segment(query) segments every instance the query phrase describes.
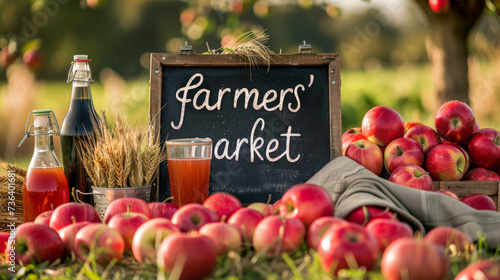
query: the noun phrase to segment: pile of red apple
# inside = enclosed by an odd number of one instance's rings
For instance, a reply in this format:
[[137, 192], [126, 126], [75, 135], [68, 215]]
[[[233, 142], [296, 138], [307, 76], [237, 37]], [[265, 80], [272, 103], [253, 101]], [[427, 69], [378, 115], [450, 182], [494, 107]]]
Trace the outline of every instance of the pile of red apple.
[[[319, 186], [311, 184], [292, 185], [275, 204], [253, 203], [244, 208], [235, 196], [225, 193], [214, 193], [202, 204], [188, 204], [178, 208], [172, 204], [164, 202], [147, 203], [137, 198], [121, 198], [110, 202], [102, 222], [95, 208], [90, 205], [70, 202], [42, 214], [33, 222], [26, 222], [17, 227], [16, 232], [0, 234], [0, 251], [4, 253], [3, 262], [9, 264], [22, 264], [61, 261], [93, 261], [105, 267], [113, 261], [120, 261], [125, 254], [131, 255], [140, 263], [157, 266], [159, 275], [177, 275], [181, 279], [200, 279], [212, 275], [217, 267], [217, 259], [233, 252], [246, 254], [250, 252], [263, 257], [278, 257], [282, 254], [300, 251], [304, 254], [317, 252], [323, 269], [332, 276], [338, 275], [346, 268], [374, 269], [380, 259], [380, 268], [385, 279], [400, 279], [403, 270], [407, 279], [444, 279], [449, 273], [449, 248], [453, 248], [452, 254], [464, 254], [473, 247], [470, 238], [455, 228], [439, 227], [432, 230], [423, 238], [414, 238], [413, 229], [388, 210], [369, 206], [356, 209], [345, 219], [334, 216], [334, 205], [328, 192]], [[472, 264], [460, 274], [474, 275], [481, 271], [486, 275], [500, 271], [500, 265], [493, 261], [483, 260]]]
[[[448, 101], [439, 108], [435, 116], [435, 129], [418, 122], [404, 122], [400, 114], [394, 109], [384, 106], [378, 106], [371, 109], [364, 115], [361, 126], [347, 130], [342, 137], [342, 154], [354, 160], [377, 175], [387, 178], [391, 182], [418, 189], [430, 191], [434, 190], [433, 181], [453, 181], [466, 180], [481, 181], [485, 180], [500, 181], [500, 132], [492, 128], [486, 128], [480, 129], [472, 109], [465, 103], [458, 101]], [[461, 200], [469, 205], [480, 210], [496, 210], [495, 203], [491, 197], [481, 194], [473, 194]], [[445, 193], [457, 199], [459, 197], [447, 189]]]

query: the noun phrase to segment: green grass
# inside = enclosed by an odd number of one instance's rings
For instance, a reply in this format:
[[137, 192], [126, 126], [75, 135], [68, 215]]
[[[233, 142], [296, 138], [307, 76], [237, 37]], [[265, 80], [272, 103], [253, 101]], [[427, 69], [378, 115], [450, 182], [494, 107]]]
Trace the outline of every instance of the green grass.
[[[216, 271], [206, 280], [258, 280], [262, 279], [269, 280], [324, 280], [331, 279], [327, 272], [322, 269], [318, 253], [313, 251], [307, 252], [304, 246], [301, 250], [291, 254], [284, 254], [273, 257], [264, 257], [257, 254], [250, 249], [246, 249], [240, 253], [230, 252], [225, 256], [219, 257]], [[16, 279], [48, 280], [49, 279], [64, 280], [85, 279], [93, 279], [97, 280], [114, 279], [126, 280], [131, 279], [157, 279], [158, 273], [156, 266], [141, 265], [134, 260], [132, 256], [126, 256], [120, 261], [112, 261], [108, 266], [102, 266], [97, 263], [90, 253], [89, 259], [84, 263], [67, 259], [62, 263], [48, 264], [48, 262], [36, 265], [27, 265], [23, 267], [16, 266]], [[491, 251], [484, 247], [484, 241], [482, 238], [470, 254], [452, 255], [450, 259], [450, 265], [447, 279], [451, 280], [464, 268], [469, 264], [479, 259], [491, 258], [500, 261], [499, 250]], [[381, 255], [373, 270], [367, 271], [363, 268], [359, 269], [350, 269], [341, 271], [337, 279], [363, 279], [380, 280], [384, 279], [380, 270]], [[0, 279], [5, 279], [13, 274], [2, 274], [2, 265], [0, 265]]]

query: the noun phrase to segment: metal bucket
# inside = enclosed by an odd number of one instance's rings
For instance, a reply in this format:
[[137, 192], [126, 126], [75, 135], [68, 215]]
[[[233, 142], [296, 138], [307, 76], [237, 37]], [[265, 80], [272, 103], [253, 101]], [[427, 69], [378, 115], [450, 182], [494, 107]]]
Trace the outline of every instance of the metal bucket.
[[102, 219], [104, 219], [104, 215], [107, 207], [112, 201], [118, 198], [124, 198], [129, 197], [142, 199], [149, 203], [150, 201], [151, 190], [151, 186], [142, 186], [140, 187], [114, 188], [108, 188], [92, 187], [92, 193], [81, 193], [87, 195], [92, 194], [94, 199], [94, 206]]

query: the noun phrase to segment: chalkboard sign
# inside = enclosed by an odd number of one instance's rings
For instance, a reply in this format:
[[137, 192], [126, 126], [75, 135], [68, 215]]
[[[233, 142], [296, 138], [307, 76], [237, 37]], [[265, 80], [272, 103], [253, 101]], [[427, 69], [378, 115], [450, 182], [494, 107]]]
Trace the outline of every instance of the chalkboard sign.
[[[236, 55], [166, 54], [151, 54], [150, 98], [150, 117], [155, 120], [162, 140], [192, 137], [210, 137], [213, 141], [213, 157], [211, 162], [210, 193], [225, 192], [235, 195], [244, 203], [266, 202], [270, 194], [272, 202], [279, 199], [284, 192], [293, 185], [306, 181], [332, 159], [340, 155], [341, 149], [340, 66], [337, 54], [312, 54], [272, 55], [271, 64], [252, 67]], [[166, 162], [161, 164], [153, 199], [162, 200], [169, 196], [168, 166]]]

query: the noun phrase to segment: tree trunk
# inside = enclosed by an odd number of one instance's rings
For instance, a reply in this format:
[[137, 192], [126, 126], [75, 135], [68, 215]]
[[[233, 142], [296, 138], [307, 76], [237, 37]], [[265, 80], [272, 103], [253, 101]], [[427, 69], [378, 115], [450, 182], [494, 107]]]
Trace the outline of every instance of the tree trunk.
[[484, 0], [469, 0], [451, 1], [451, 6], [449, 11], [441, 13], [436, 13], [429, 8], [428, 0], [415, 0], [420, 6], [430, 21], [431, 29], [429, 37], [428, 52], [432, 67], [434, 82], [434, 89], [436, 94], [438, 105], [450, 100], [458, 100], [469, 103], [469, 92], [468, 69], [467, 61], [469, 53], [467, 46], [467, 41], [468, 35], [472, 27], [481, 14], [485, 5]]

